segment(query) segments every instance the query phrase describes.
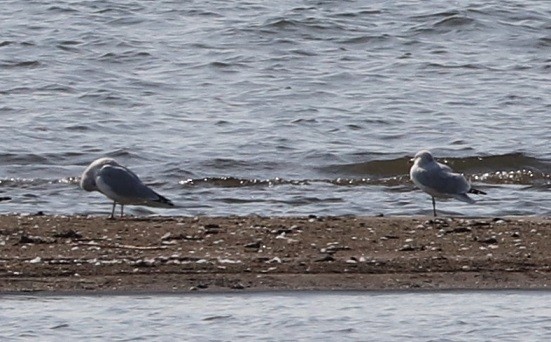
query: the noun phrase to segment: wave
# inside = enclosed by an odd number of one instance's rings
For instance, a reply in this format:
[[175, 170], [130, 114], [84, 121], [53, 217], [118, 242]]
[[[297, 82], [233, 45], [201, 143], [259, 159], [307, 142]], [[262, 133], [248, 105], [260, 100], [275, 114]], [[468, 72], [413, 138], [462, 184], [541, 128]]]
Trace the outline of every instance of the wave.
[[[229, 175], [212, 177], [196, 177], [199, 172], [186, 174], [194, 178], [181, 179], [183, 170], [178, 166], [166, 169], [160, 174], [167, 180], [154, 183], [165, 188], [236, 188], [294, 186], [300, 187], [332, 185], [337, 186], [385, 186], [390, 187], [411, 186], [409, 175], [411, 155], [398, 158], [352, 163], [335, 164], [317, 168], [319, 177], [293, 179], [284, 177], [252, 178]], [[458, 172], [462, 173], [473, 182], [491, 185], [504, 184], [531, 185], [536, 189], [551, 187], [551, 162], [526, 155], [522, 153], [511, 153], [503, 155], [437, 158], [439, 162], [446, 164]], [[8, 177], [0, 179], [0, 187], [42, 187], [54, 184], [78, 185], [80, 175], [59, 178], [26, 178]], [[30, 161], [36, 164], [51, 165], [67, 158], [67, 154], [58, 155], [54, 154], [42, 155], [29, 154], [24, 156], [4, 153], [0, 157], [12, 164], [23, 164]], [[229, 159], [215, 159], [208, 163], [203, 163], [203, 169], [207, 164], [219, 170], [236, 170], [258, 169], [259, 165], [250, 166], [248, 162]], [[128, 156], [129, 152], [122, 150], [110, 152], [110, 156]], [[82, 153], [71, 153], [72, 158], [85, 159]], [[276, 164], [270, 165], [270, 174], [274, 171]]]
[[0, 62], [0, 67], [3, 68], [26, 68], [33, 69], [42, 66], [42, 65], [43, 64], [36, 60], [29, 60], [25, 61], [4, 61]]
[[478, 14], [474, 11], [467, 11], [452, 10], [434, 13], [433, 12], [421, 15], [416, 15], [411, 17], [412, 21], [418, 23], [411, 28], [411, 32], [415, 33], [432, 34], [436, 34], [453, 31], [465, 31], [481, 29], [485, 26], [482, 20], [477, 19]]
[[125, 149], [117, 149], [106, 151], [97, 147], [89, 147], [80, 152], [71, 151], [56, 153], [0, 153], [0, 157], [3, 166], [10, 165], [28, 165], [30, 170], [35, 170], [44, 165], [61, 166], [68, 166], [68, 159], [82, 166], [88, 165], [93, 160], [90, 156], [90, 154], [97, 155], [97, 158], [104, 156], [115, 158], [143, 159], [139, 154], [131, 152]]
[[[551, 162], [543, 160], [520, 153], [511, 153], [500, 155], [460, 157], [450, 157], [436, 158], [440, 162], [446, 164], [460, 172], [469, 173], [499, 171], [509, 171], [522, 169], [526, 169], [548, 173], [551, 172]], [[410, 167], [409, 162], [412, 156], [404, 156], [404, 157], [386, 160], [376, 160], [358, 163], [330, 165], [321, 169], [328, 172], [351, 174], [364, 174], [376, 176], [387, 176], [398, 175], [409, 172]]]
[[[453, 169], [465, 175], [475, 181], [496, 184], [537, 184], [551, 181], [551, 162], [536, 158], [520, 153], [511, 153], [502, 155], [462, 157], [457, 158], [453, 157], [438, 158], [439, 162], [449, 165]], [[356, 163], [332, 165], [320, 168], [321, 171], [328, 174], [346, 176], [360, 176], [362, 180], [372, 178], [384, 183], [398, 183], [409, 182], [410, 156], [386, 160], [378, 160]], [[356, 184], [355, 178], [351, 179], [350, 184]], [[344, 181], [339, 183], [348, 183]]]

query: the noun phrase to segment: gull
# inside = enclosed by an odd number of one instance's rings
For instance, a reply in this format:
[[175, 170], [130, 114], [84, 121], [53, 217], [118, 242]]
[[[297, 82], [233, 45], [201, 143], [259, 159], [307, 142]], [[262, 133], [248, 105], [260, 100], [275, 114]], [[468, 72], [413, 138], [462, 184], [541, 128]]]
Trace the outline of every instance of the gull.
[[160, 195], [147, 186], [143, 184], [137, 175], [127, 168], [121, 165], [111, 158], [100, 158], [91, 163], [82, 174], [80, 182], [80, 187], [87, 191], [98, 191], [113, 201], [113, 206], [110, 218], [114, 218], [115, 207], [117, 203], [121, 205], [121, 218], [123, 215], [124, 205], [139, 205], [168, 208], [174, 207], [174, 204], [168, 199]]
[[435, 217], [437, 216], [435, 206], [435, 197], [440, 197], [447, 198], [452, 197], [458, 200], [472, 204], [476, 202], [466, 194], [470, 193], [486, 195], [485, 192], [472, 188], [470, 184], [462, 174], [454, 173], [452, 169], [446, 165], [436, 162], [430, 152], [426, 150], [421, 150], [410, 160], [414, 163], [410, 170], [410, 177], [414, 184], [432, 197], [433, 213]]

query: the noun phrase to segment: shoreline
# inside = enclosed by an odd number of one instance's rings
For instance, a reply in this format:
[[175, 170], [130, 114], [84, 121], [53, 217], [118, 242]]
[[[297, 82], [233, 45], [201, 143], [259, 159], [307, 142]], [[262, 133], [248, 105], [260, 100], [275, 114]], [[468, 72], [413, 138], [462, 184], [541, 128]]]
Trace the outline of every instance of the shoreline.
[[203, 293], [248, 293], [306, 291], [421, 291], [518, 290], [547, 290], [551, 285], [551, 255], [550, 251], [551, 219], [544, 217], [514, 217], [496, 218], [366, 217], [341, 216], [275, 217], [245, 216], [213, 217], [167, 217], [108, 219], [100, 217], [64, 216], [26, 216], [0, 215], [0, 294], [103, 295]]
[[244, 291], [226, 290], [194, 291], [121, 291], [117, 290], [93, 291], [80, 290], [70, 291], [58, 291], [0, 292], [0, 297], [38, 297], [42, 298], [55, 297], [119, 297], [152, 296], [166, 297], [193, 296], [231, 296], [235, 295], [240, 296], [269, 296], [273, 295], [290, 296], [297, 294], [305, 295], [328, 294], [353, 295], [364, 294], [380, 295], [395, 294], [447, 294], [482, 293], [549, 293], [551, 288], [498, 288], [476, 289], [466, 288], [468, 289], [400, 289], [364, 290], [341, 290], [319, 289], [314, 290], [304, 289], [293, 289], [253, 290], [249, 289]]

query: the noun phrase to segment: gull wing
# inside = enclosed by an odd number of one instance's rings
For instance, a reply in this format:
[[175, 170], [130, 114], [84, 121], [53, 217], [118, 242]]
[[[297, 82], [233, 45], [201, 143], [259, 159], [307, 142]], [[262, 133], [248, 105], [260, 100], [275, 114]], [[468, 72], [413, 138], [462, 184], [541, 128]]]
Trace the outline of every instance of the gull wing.
[[172, 207], [173, 205], [171, 201], [160, 195], [142, 183], [142, 182], [133, 172], [126, 168], [121, 166], [105, 165], [96, 173], [96, 183], [99, 191], [116, 202], [123, 204], [133, 204], [163, 207]]
[[426, 188], [433, 190], [433, 192], [450, 196], [458, 195], [467, 193], [470, 189], [470, 185], [463, 175], [457, 173], [453, 173], [449, 167], [440, 167], [440, 164], [435, 167], [418, 170], [415, 174], [416, 181]]

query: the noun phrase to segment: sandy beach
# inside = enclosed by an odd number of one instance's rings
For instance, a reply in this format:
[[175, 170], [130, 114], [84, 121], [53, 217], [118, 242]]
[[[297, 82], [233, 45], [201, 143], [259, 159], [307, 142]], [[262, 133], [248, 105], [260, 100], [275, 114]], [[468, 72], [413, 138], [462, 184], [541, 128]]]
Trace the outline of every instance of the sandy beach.
[[0, 291], [4, 293], [45, 291], [69, 293], [181, 292], [194, 291], [350, 290], [473, 289], [544, 289], [551, 285], [550, 219], [539, 217], [505, 218], [355, 217], [261, 217], [257, 216], [213, 217], [171, 217], [107, 219], [103, 217], [57, 216], [11, 216], [0, 216]]

